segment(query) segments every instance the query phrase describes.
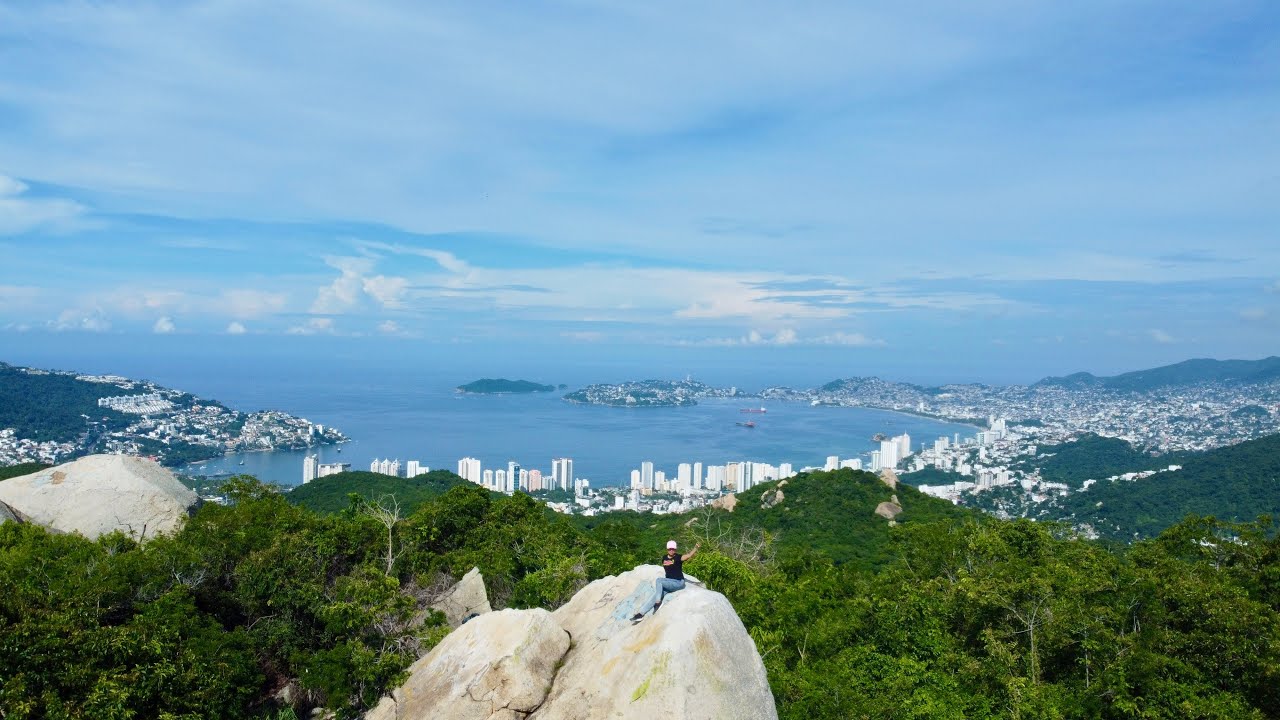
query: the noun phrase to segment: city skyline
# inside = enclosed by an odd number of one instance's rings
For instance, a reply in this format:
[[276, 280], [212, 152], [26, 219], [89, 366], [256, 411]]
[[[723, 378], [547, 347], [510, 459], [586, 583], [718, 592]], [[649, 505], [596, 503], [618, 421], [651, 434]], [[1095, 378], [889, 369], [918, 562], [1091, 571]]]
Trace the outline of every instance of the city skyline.
[[[1200, 357], [1259, 357], [1274, 354], [1280, 329], [1280, 183], [1276, 183], [1280, 10], [1270, 3], [1245, 0], [1211, 7], [1189, 2], [911, 9], [818, 4], [802, 14], [787, 5], [758, 2], [680, 10], [550, 3], [500, 8], [484, 4], [313, 6], [301, 13], [218, 1], [156, 6], [0, 5], [0, 33], [12, 72], [0, 87], [0, 338], [50, 355], [130, 344], [175, 356], [192, 342], [234, 357], [372, 347], [384, 352], [457, 354], [463, 363], [482, 363], [513, 343], [562, 366], [682, 357], [681, 369], [805, 365], [909, 379], [1026, 381], [1077, 370], [1108, 373]], [[369, 83], [392, 67], [401, 83]]]

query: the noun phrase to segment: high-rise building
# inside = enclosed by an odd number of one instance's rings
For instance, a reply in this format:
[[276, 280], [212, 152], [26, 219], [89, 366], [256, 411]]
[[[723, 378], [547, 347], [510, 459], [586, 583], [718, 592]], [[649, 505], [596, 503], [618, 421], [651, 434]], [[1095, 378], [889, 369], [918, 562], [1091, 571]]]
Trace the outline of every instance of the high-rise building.
[[779, 465], [778, 475], [779, 479], [785, 479], [793, 477], [795, 474], [791, 463], [783, 463]]
[[518, 469], [518, 479], [516, 483], [516, 487], [528, 491], [529, 487], [529, 471], [526, 469]]
[[664, 471], [654, 471], [654, 489], [665, 492], [671, 490], [667, 483], [666, 476]]
[[321, 478], [349, 471], [351, 467], [349, 463], [333, 463], [325, 464], [323, 463], [318, 465], [317, 470], [316, 477]]
[[551, 485], [560, 490], [569, 490], [573, 485], [574, 475], [573, 460], [570, 458], [555, 458], [552, 464], [552, 476]]
[[880, 468], [893, 469], [898, 463], [899, 458], [898, 453], [898, 443], [895, 439], [881, 441], [880, 446]]
[[835, 470], [839, 467], [840, 461], [839, 457], [834, 455], [827, 457], [824, 467], [825, 472]]
[[705, 488], [703, 474], [703, 465], [700, 461], [693, 464], [692, 474], [691, 487], [695, 489], [701, 489]]
[[481, 481], [477, 484], [480, 484], [487, 489], [496, 490], [494, 472], [492, 469], [483, 469], [481, 476]]
[[725, 488], [725, 480], [726, 470], [725, 466], [714, 465], [706, 467], [706, 489], [715, 492], [722, 492]]
[[912, 454], [910, 435], [905, 433], [894, 438], [897, 442], [897, 458], [901, 460], [906, 458]]
[[505, 492], [508, 485], [508, 475], [506, 470], [500, 469], [494, 470], [494, 476], [493, 481], [494, 485], [493, 489], [500, 492]]
[[412, 478], [424, 474], [429, 471], [429, 468], [423, 468], [418, 460], [407, 461], [405, 477]]
[[[458, 461], [458, 469], [457, 474], [461, 477], [471, 482], [478, 484], [482, 484], [482, 468], [480, 460], [472, 457], [465, 457]], [[490, 483], [484, 483], [487, 487]]]
[[507, 477], [506, 485], [503, 491], [509, 494], [514, 492], [518, 485], [520, 477], [521, 465], [512, 459], [508, 464], [506, 479]]
[[881, 451], [871, 451], [870, 470], [872, 472], [877, 472], [882, 468]]
[[538, 469], [533, 469], [528, 471], [527, 479], [528, 477], [527, 488], [529, 492], [538, 492], [544, 490], [542, 472]]
[[689, 463], [679, 463], [677, 471], [677, 478], [678, 490], [682, 491], [687, 491], [693, 488], [692, 479], [692, 465]]
[[317, 470], [318, 458], [314, 455], [309, 455], [304, 458], [303, 465], [303, 484], [309, 483], [317, 477]]
[[632, 470], [630, 477], [631, 481], [630, 486], [632, 490], [638, 490], [642, 488], [642, 478], [640, 470]]
[[725, 468], [724, 487], [726, 491], [737, 493], [744, 489], [742, 486], [743, 479], [742, 466], [739, 462], [731, 462], [726, 464]]
[[641, 465], [641, 481], [642, 489], [646, 489], [650, 490], [654, 489], [654, 467], [652, 461], [643, 461]]

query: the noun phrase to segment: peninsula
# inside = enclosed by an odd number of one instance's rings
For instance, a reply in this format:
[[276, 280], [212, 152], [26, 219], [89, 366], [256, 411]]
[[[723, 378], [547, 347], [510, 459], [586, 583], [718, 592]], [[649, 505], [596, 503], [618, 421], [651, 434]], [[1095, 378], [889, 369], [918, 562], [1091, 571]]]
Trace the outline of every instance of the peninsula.
[[112, 375], [93, 375], [21, 367], [0, 363], [0, 466], [28, 462], [57, 463], [95, 453], [151, 456], [170, 466], [214, 458], [225, 453], [295, 449], [346, 442], [347, 438], [338, 430], [275, 410], [247, 413], [225, 407], [220, 403], [144, 381]]
[[492, 379], [484, 378], [457, 387], [456, 391], [460, 393], [475, 394], [510, 394], [548, 392], [556, 391], [556, 387], [552, 385], [545, 385], [525, 380], [509, 380], [504, 378]]

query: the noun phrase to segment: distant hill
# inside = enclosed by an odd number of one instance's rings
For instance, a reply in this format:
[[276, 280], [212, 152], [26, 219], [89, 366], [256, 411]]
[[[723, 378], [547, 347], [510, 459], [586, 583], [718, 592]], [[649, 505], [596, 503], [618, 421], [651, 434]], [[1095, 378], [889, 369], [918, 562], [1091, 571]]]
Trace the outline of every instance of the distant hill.
[[1249, 383], [1270, 381], [1280, 378], [1280, 357], [1272, 356], [1258, 360], [1230, 360], [1194, 359], [1152, 369], [1135, 371], [1108, 377], [1100, 377], [1084, 372], [1061, 377], [1047, 377], [1038, 382], [1033, 386], [1055, 386], [1073, 389], [1102, 387], [1117, 390], [1142, 392], [1164, 387], [1172, 387], [1209, 382], [1230, 382]]
[[1125, 473], [1155, 469], [1177, 461], [1173, 458], [1157, 456], [1142, 452], [1125, 440], [1086, 434], [1075, 440], [1059, 444], [1038, 447], [1037, 457], [1022, 461], [1017, 466], [1026, 470], [1039, 469], [1041, 478], [1047, 481], [1067, 484], [1077, 489], [1087, 479], [1101, 479]]
[[1094, 484], [1085, 492], [1073, 493], [1056, 501], [1061, 518], [1078, 524], [1089, 523], [1102, 535], [1114, 538], [1152, 537], [1192, 513], [1233, 521], [1251, 521], [1265, 513], [1280, 521], [1280, 435], [1274, 435], [1185, 457], [1179, 471], [1161, 472], [1144, 479]]
[[451, 471], [443, 470], [434, 470], [426, 474], [412, 478], [402, 478], [364, 471], [352, 471], [324, 477], [296, 487], [285, 495], [292, 504], [304, 507], [319, 513], [332, 513], [339, 512], [349, 507], [348, 493], [355, 493], [365, 498], [377, 498], [393, 494], [400, 506], [402, 516], [407, 516], [416, 507], [427, 500], [437, 497], [454, 486], [471, 484]]
[[549, 392], [555, 391], [556, 387], [552, 385], [544, 385], [525, 380], [509, 380], [504, 378], [492, 379], [484, 378], [456, 387], [458, 392], [477, 394], [507, 394]]
[[[737, 495], [738, 504], [732, 512], [716, 509], [701, 509], [681, 514], [661, 515], [630, 513], [610, 513], [574, 520], [601, 539], [625, 536], [653, 554], [661, 554], [663, 543], [670, 538], [689, 538], [690, 528], [706, 521], [712, 533], [729, 533], [746, 528], [760, 528], [774, 535], [779, 556], [796, 555], [814, 551], [827, 554], [838, 563], [850, 563], [863, 567], [877, 567], [893, 558], [891, 526], [885, 519], [874, 514], [877, 506], [896, 495], [904, 511], [894, 519], [898, 525], [934, 522], [940, 520], [983, 517], [980, 513], [928, 496], [901, 482], [894, 491], [872, 473], [845, 469], [800, 474], [787, 480], [765, 483]], [[773, 496], [781, 485], [783, 499], [770, 507], [763, 507], [762, 498]]]

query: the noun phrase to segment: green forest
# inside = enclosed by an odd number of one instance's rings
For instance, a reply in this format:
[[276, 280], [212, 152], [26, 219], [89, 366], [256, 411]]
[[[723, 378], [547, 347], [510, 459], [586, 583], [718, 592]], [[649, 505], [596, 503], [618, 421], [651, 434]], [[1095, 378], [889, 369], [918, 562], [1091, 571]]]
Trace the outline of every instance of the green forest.
[[0, 428], [14, 428], [18, 437], [41, 441], [71, 442], [84, 435], [88, 428], [88, 420], [100, 422], [105, 430], [121, 430], [129, 425], [129, 416], [108, 408], [98, 408], [97, 401], [101, 398], [120, 395], [135, 394], [112, 385], [80, 381], [68, 374], [41, 374], [29, 373], [7, 364], [0, 363]]
[[1057, 500], [1052, 511], [1056, 516], [1074, 523], [1089, 522], [1102, 535], [1119, 539], [1154, 536], [1189, 512], [1234, 521], [1248, 521], [1265, 514], [1280, 520], [1280, 435], [1273, 435], [1198, 454], [1165, 457], [1156, 466], [1165, 467], [1174, 461], [1182, 464], [1179, 471], [1159, 473], [1136, 481], [1098, 482], [1082, 493], [1073, 493]]
[[[234, 478], [225, 488], [230, 504], [205, 504], [178, 535], [139, 545], [118, 534], [94, 541], [10, 522], [0, 528], [0, 718], [295, 718], [317, 705], [354, 718], [400, 680], [406, 667], [448, 632], [439, 614], [415, 623], [425, 590], [480, 567], [495, 607], [558, 607], [589, 580], [653, 561], [668, 537], [704, 546], [685, 569], [731, 599], [764, 660], [783, 720], [870, 718], [1272, 718], [1280, 716], [1280, 544], [1267, 523], [1232, 524], [1191, 516], [1152, 539], [1117, 548], [1083, 540], [1064, 526], [988, 518], [921, 495], [907, 486], [891, 489], [867, 472], [801, 474], [780, 488], [772, 482], [742, 494], [734, 512], [706, 509], [678, 516], [621, 514], [583, 520], [557, 515], [527, 495], [499, 496], [466, 482], [433, 489], [412, 502], [350, 481], [342, 508], [326, 499], [320, 512], [248, 477]], [[873, 513], [875, 505], [896, 494], [904, 511], [892, 524]], [[290, 683], [302, 687], [292, 707], [275, 698]]]

